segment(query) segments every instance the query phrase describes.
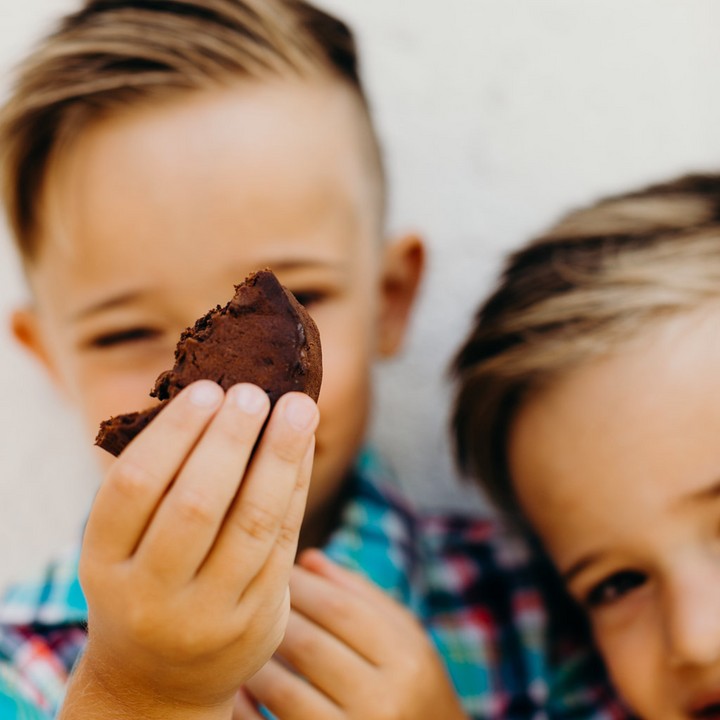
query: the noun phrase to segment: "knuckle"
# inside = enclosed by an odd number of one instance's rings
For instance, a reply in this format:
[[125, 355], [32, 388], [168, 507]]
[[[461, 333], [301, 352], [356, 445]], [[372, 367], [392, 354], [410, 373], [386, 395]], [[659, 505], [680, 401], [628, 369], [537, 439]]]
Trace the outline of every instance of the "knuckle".
[[352, 622], [356, 619], [356, 615], [350, 602], [344, 597], [336, 595], [327, 595], [323, 601], [323, 608], [324, 612], [342, 622]]
[[223, 421], [218, 424], [218, 430], [223, 440], [228, 444], [234, 447], [241, 446], [253, 446], [256, 440], [262, 424], [259, 419], [239, 413], [223, 417]]
[[312, 472], [303, 471], [298, 473], [297, 479], [296, 481], [295, 490], [304, 494], [309, 490], [311, 484]]
[[215, 644], [214, 636], [197, 625], [193, 623], [185, 623], [179, 630], [175, 640], [176, 647], [175, 652], [180, 656], [186, 658], [195, 658], [206, 653], [212, 649]]
[[183, 521], [194, 525], [205, 526], [214, 524], [216, 519], [216, 509], [212, 500], [208, 495], [194, 488], [184, 488], [182, 492], [178, 494], [174, 502], [174, 509], [177, 514]]
[[256, 503], [246, 503], [237, 518], [237, 522], [240, 528], [241, 532], [252, 539], [259, 542], [266, 542], [270, 540], [274, 540], [280, 525], [277, 515], [272, 511], [267, 509]]
[[121, 459], [116, 462], [109, 474], [108, 481], [118, 493], [129, 500], [134, 500], [146, 493], [149, 489], [157, 484], [157, 478], [152, 472], [142, 465], [127, 459]]
[[302, 697], [297, 688], [293, 685], [279, 682], [273, 690], [273, 694], [277, 694], [278, 704], [279, 707], [299, 707], [302, 702]]
[[309, 660], [315, 659], [321, 656], [321, 647], [316, 637], [308, 633], [300, 633], [294, 638], [292, 643], [293, 647], [293, 654], [299, 657]]
[[299, 466], [304, 457], [304, 448], [297, 438], [292, 439], [284, 438], [274, 440], [271, 446], [272, 453], [284, 464], [294, 466]]
[[299, 528], [296, 528], [283, 524], [278, 534], [277, 541], [278, 546], [284, 550], [292, 549], [296, 546], [299, 536]]

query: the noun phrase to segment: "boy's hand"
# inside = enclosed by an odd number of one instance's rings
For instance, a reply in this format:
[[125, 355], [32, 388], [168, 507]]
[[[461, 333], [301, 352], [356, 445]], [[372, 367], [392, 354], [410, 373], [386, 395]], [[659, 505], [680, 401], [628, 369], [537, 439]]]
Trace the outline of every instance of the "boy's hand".
[[230, 718], [236, 690], [265, 664], [282, 639], [290, 611], [288, 587], [309, 484], [318, 411], [311, 398], [295, 393], [280, 398], [250, 465], [250, 458], [270, 408], [266, 393], [251, 385], [234, 386], [225, 395], [217, 384], [202, 380], [183, 391], [118, 458], [100, 488], [86, 528], [79, 573], [89, 606], [89, 645], [68, 692], [62, 719], [99, 717]]
[[[233, 720], [258, 720], [262, 717], [256, 709], [253, 700], [263, 705], [281, 720], [439, 720], [462, 720], [466, 719], [439, 659], [421, 626], [408, 611], [366, 580], [332, 563], [316, 550], [303, 555], [291, 578], [292, 611], [286, 634], [275, 658], [248, 682], [236, 699]], [[303, 678], [285, 666], [289, 663]]]

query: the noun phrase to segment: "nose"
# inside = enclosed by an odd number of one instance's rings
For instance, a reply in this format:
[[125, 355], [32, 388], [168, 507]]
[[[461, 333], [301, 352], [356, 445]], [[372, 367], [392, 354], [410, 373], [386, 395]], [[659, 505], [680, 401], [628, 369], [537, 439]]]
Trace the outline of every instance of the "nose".
[[673, 665], [706, 665], [720, 662], [720, 566], [715, 558], [715, 562], [686, 563], [670, 587], [666, 588], [665, 610], [666, 637], [668, 656]]

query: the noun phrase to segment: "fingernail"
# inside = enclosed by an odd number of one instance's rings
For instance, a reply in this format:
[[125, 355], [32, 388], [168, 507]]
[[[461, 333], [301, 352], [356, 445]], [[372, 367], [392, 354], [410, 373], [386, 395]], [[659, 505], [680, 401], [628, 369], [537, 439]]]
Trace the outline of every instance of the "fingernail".
[[244, 412], [251, 415], [258, 414], [267, 407], [268, 401], [267, 395], [263, 390], [256, 386], [251, 384], [242, 384], [232, 388], [233, 398], [238, 407]]
[[222, 389], [216, 383], [209, 381], [201, 381], [195, 383], [190, 389], [189, 399], [195, 405], [201, 407], [209, 407], [217, 404], [222, 396]]
[[299, 431], [306, 431], [316, 419], [317, 410], [315, 405], [312, 400], [308, 397], [300, 395], [293, 395], [288, 401], [285, 410], [285, 417], [292, 427]]

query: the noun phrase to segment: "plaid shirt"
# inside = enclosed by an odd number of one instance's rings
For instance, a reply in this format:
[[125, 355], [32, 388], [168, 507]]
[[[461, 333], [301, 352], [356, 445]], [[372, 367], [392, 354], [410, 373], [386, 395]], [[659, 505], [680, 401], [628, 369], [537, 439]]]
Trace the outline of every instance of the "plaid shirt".
[[[376, 456], [367, 453], [360, 459], [340, 522], [324, 551], [336, 561], [367, 576], [406, 605], [421, 619], [436, 645], [468, 714], [476, 720], [623, 720], [628, 717], [611, 692], [596, 656], [583, 649], [568, 650], [551, 666], [546, 645], [548, 623], [537, 582], [535, 563], [525, 544], [508, 534], [495, 520], [437, 516], [419, 516], [405, 505]], [[78, 578], [78, 547], [51, 565], [41, 579], [11, 588], [0, 607], [0, 719], [5, 720], [51, 718], [59, 708], [70, 672], [85, 647], [87, 608]]]

